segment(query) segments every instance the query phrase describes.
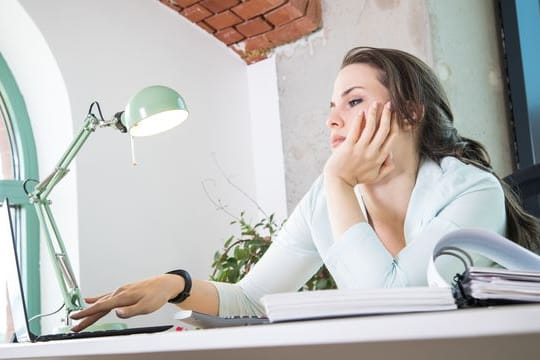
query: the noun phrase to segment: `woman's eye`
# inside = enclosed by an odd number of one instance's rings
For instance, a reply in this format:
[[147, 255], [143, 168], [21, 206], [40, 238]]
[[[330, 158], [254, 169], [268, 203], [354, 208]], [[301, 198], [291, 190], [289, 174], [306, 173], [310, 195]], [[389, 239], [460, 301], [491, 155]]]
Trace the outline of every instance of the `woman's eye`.
[[348, 103], [350, 107], [353, 107], [361, 103], [362, 101], [363, 103], [363, 99], [353, 99], [348, 102]]

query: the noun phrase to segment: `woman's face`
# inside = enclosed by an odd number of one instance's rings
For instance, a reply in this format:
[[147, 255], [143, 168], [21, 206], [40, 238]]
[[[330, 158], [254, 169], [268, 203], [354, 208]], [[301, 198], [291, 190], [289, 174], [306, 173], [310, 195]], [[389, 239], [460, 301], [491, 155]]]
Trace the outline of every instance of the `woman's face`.
[[330, 113], [327, 121], [327, 125], [331, 132], [331, 148], [335, 149], [344, 141], [348, 133], [353, 120], [359, 117], [362, 112], [366, 112], [372, 102], [379, 102], [379, 109], [390, 99], [388, 90], [380, 83], [377, 77], [380, 72], [372, 66], [365, 64], [352, 64], [341, 69], [335, 81], [330, 107]]

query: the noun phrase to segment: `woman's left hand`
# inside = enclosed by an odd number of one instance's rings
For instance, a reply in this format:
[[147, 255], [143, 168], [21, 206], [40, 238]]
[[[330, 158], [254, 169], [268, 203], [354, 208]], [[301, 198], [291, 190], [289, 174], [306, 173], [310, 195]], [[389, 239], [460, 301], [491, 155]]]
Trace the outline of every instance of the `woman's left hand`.
[[368, 184], [377, 182], [388, 174], [394, 168], [391, 151], [393, 143], [399, 130], [399, 126], [391, 109], [389, 102], [385, 104], [381, 113], [379, 103], [373, 102], [366, 113], [362, 113], [353, 121], [346, 138], [334, 151], [326, 163], [324, 169], [324, 177], [328, 180], [339, 180], [352, 187], [358, 184]]
[[184, 286], [181, 278], [175, 275], [167, 274], [163, 274], [158, 276], [127, 285], [122, 286], [111, 293], [95, 297], [85, 298], [85, 301], [91, 306], [75, 313], [71, 314], [71, 318], [75, 320], [82, 320], [79, 324], [75, 325], [71, 330], [77, 332], [91, 325], [114, 309], [116, 309], [117, 316], [121, 318], [128, 318], [136, 315], [147, 314], [158, 310]]

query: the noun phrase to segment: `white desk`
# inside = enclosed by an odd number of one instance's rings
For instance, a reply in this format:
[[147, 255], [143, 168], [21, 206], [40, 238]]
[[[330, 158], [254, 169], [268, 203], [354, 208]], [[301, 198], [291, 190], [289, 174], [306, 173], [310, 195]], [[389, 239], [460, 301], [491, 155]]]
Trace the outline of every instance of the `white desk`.
[[540, 359], [540, 305], [520, 305], [444, 312], [378, 316], [299, 322], [245, 327], [137, 335], [28, 344], [0, 344], [0, 359], [151, 359], [251, 359], [340, 359], [344, 358], [367, 359], [431, 359], [491, 359]]

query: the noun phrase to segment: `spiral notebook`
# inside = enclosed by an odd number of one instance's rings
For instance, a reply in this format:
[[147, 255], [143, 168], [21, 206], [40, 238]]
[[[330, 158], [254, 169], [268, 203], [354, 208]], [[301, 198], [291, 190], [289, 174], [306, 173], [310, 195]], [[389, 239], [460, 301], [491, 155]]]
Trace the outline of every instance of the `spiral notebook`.
[[456, 284], [454, 289], [457, 302], [460, 307], [477, 306], [531, 302], [540, 302], [540, 272], [474, 267], [470, 267], [462, 274], [456, 276]]

